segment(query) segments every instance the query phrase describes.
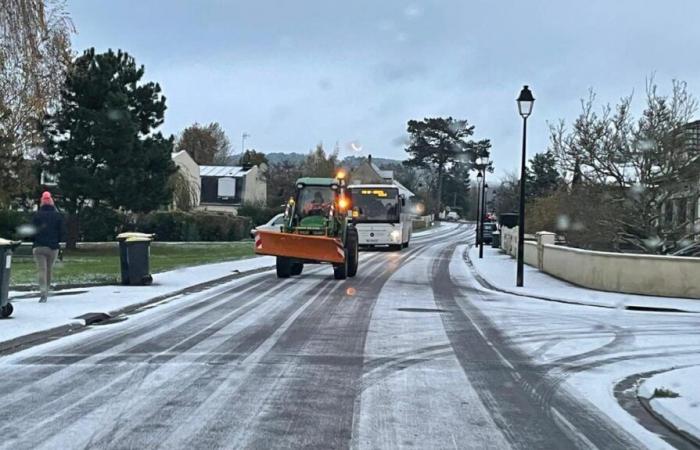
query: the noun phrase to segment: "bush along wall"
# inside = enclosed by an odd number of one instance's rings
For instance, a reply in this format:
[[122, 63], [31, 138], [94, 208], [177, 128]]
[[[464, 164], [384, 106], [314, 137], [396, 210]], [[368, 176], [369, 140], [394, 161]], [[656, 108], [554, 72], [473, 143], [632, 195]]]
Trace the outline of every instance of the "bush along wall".
[[235, 216], [228, 213], [204, 211], [186, 212], [177, 211], [173, 212], [160, 211], [151, 213], [140, 217], [132, 227], [138, 231], [156, 234], [159, 241], [233, 241], [247, 238], [251, 225], [251, 221], [249, 217]]
[[88, 207], [81, 210], [79, 214], [80, 232], [80, 240], [88, 242], [97, 242], [114, 240], [116, 235], [128, 226], [128, 216], [124, 213], [112, 209], [107, 207]]
[[0, 238], [9, 239], [16, 239], [20, 237], [17, 233], [17, 228], [21, 225], [27, 224], [31, 222], [32, 214], [28, 212], [9, 210], [0, 210]]
[[[205, 211], [184, 212], [180, 211], [158, 211], [138, 216], [130, 216], [122, 212], [105, 207], [87, 207], [79, 213], [80, 233], [80, 240], [86, 242], [95, 242], [114, 241], [117, 235], [124, 231], [138, 231], [156, 234], [159, 241], [233, 241], [248, 238], [252, 222], [249, 217], [235, 216], [229, 213]], [[11, 239], [18, 239], [17, 228], [21, 225], [31, 223], [33, 212], [0, 210], [0, 238]]]
[[248, 217], [251, 219], [253, 226], [261, 225], [267, 222], [277, 214], [283, 212], [283, 208], [272, 208], [257, 204], [246, 202], [238, 210], [239, 216]]

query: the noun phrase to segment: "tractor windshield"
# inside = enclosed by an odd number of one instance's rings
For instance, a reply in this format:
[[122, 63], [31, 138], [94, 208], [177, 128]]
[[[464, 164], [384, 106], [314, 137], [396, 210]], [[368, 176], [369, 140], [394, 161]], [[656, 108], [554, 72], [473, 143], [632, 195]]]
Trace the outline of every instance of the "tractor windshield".
[[320, 216], [327, 217], [329, 213], [334, 197], [334, 193], [329, 187], [323, 186], [305, 186], [299, 193], [297, 201], [297, 214], [302, 218], [310, 216]]

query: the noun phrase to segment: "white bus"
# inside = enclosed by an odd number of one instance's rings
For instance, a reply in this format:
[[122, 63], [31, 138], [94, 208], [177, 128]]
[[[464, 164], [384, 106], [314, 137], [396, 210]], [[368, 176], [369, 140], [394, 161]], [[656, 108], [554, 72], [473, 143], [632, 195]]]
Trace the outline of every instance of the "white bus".
[[360, 246], [388, 246], [393, 249], [400, 249], [408, 246], [412, 232], [412, 218], [406, 206], [406, 197], [400, 194], [398, 187], [394, 185], [373, 184], [348, 185], [352, 200], [353, 215], [358, 233]]

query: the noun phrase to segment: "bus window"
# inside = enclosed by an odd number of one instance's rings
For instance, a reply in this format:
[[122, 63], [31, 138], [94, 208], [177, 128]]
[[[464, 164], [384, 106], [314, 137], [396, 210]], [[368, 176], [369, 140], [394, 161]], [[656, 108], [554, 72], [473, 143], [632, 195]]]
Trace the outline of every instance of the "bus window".
[[400, 214], [399, 198], [397, 189], [375, 188], [355, 188], [351, 190], [353, 206], [359, 208], [361, 213], [357, 219], [358, 222], [398, 222]]

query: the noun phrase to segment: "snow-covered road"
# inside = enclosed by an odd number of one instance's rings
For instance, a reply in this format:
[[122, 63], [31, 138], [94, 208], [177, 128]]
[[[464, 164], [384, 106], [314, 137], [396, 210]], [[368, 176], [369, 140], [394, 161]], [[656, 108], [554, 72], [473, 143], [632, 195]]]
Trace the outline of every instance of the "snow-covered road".
[[407, 251], [363, 253], [358, 277], [341, 282], [333, 280], [329, 266], [306, 267], [302, 276], [280, 281], [270, 272], [250, 276], [132, 315], [120, 322], [90, 327], [80, 333], [0, 359], [0, 447], [5, 448], [422, 448], [663, 448], [668, 444], [641, 425], [616, 403], [614, 388], [619, 380], [646, 370], [657, 361], [700, 360], [700, 322], [695, 315], [643, 313], [550, 303], [486, 290], [477, 282], [465, 260], [464, 243], [474, 240], [470, 225], [443, 225], [438, 231], [415, 236]]

